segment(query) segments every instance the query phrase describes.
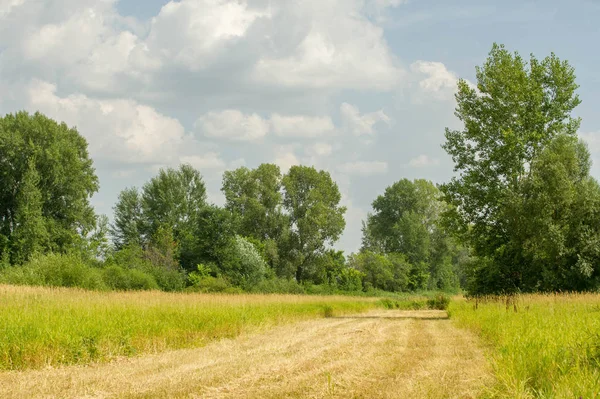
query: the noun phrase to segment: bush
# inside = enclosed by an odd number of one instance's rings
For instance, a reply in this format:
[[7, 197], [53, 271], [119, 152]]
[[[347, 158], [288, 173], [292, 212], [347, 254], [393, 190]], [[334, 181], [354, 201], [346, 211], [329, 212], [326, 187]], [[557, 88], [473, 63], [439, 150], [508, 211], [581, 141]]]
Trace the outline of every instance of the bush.
[[290, 280], [282, 278], [274, 278], [270, 279], [264, 280], [253, 286], [251, 292], [271, 294], [271, 293], [290, 294], [304, 294], [305, 292], [304, 288], [294, 280], [290, 279]]
[[428, 300], [427, 303], [429, 309], [446, 310], [448, 309], [448, 306], [450, 302], [450, 298], [448, 296], [440, 294]]
[[232, 285], [225, 279], [218, 277], [206, 276], [196, 280], [192, 286], [187, 288], [188, 291], [208, 293], [227, 292], [227, 291], [231, 292]]
[[36, 256], [22, 266], [16, 266], [8, 268], [0, 272], [0, 282], [18, 285], [35, 285], [61, 287], [76, 287], [93, 290], [105, 290], [108, 288], [102, 277], [102, 270], [90, 267], [77, 256], [72, 255], [48, 254], [49, 255]]
[[110, 265], [103, 270], [103, 278], [106, 285], [113, 290], [148, 290], [159, 289], [157, 283], [152, 276], [141, 271], [133, 269], [127, 270], [115, 265]]

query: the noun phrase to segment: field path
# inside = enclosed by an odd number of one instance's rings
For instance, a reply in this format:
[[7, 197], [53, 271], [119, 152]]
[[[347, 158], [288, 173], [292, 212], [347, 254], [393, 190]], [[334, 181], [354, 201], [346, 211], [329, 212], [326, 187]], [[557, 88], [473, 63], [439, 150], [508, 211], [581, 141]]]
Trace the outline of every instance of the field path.
[[219, 341], [199, 349], [181, 350], [90, 366], [72, 366], [48, 370], [0, 373], [0, 398], [302, 398], [475, 398], [490, 381], [490, 373], [475, 337], [465, 330], [456, 329], [443, 311], [380, 311], [355, 316], [312, 320], [275, 328], [260, 334]]

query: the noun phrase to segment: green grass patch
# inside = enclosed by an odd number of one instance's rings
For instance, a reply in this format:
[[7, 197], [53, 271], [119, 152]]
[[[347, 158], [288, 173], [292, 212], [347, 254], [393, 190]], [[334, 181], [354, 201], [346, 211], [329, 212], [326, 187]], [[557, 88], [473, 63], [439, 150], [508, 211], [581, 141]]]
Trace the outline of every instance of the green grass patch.
[[313, 318], [361, 312], [379, 306], [374, 299], [330, 296], [268, 295], [241, 295], [182, 293], [167, 293], [155, 291], [125, 292], [104, 292], [62, 288], [0, 286], [0, 370], [18, 370], [70, 364], [84, 364], [92, 362], [108, 361], [117, 357], [159, 352], [165, 350], [200, 346], [217, 339], [234, 337], [242, 333], [256, 331], [276, 325]]
[[471, 329], [480, 335], [489, 346], [489, 354], [498, 383], [489, 392], [489, 397], [504, 398], [600, 398], [600, 295], [590, 294], [558, 295], [529, 295], [510, 298], [491, 298], [486, 300], [454, 301], [450, 304], [449, 313], [458, 325]]

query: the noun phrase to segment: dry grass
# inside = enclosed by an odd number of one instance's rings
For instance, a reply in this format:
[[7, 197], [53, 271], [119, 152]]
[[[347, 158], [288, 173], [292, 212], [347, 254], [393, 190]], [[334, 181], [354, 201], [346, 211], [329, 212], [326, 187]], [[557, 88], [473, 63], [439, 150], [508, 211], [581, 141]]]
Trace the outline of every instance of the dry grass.
[[0, 370], [18, 370], [70, 364], [81, 364], [108, 361], [119, 357], [161, 352], [165, 350], [202, 346], [217, 339], [235, 337], [242, 333], [259, 331], [277, 325], [324, 316], [326, 312], [336, 315], [364, 311], [377, 306], [373, 300], [362, 298], [277, 295], [239, 295], [171, 294], [160, 292], [138, 292], [134, 293], [94, 292], [72, 289], [0, 286]]
[[476, 340], [468, 331], [456, 329], [442, 311], [416, 311], [380, 310], [357, 316], [324, 318], [273, 328], [260, 334], [243, 334], [238, 338], [218, 341], [201, 348], [174, 351], [110, 363], [87, 366], [72, 366], [49, 370], [0, 373], [0, 397], [8, 399], [37, 397], [50, 398], [278, 398], [476, 398], [486, 384], [492, 381]]

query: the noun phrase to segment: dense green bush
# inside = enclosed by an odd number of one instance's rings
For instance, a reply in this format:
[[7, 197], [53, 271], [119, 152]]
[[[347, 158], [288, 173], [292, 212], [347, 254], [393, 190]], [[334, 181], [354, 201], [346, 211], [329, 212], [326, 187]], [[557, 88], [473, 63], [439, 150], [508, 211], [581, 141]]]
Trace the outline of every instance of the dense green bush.
[[80, 257], [72, 255], [48, 254], [49, 255], [36, 256], [31, 260], [22, 266], [15, 266], [4, 269], [0, 273], [0, 282], [9, 284], [22, 285], [35, 285], [61, 287], [76, 287], [95, 290], [105, 290], [108, 288], [105, 283], [102, 276], [102, 270], [97, 268], [93, 268], [84, 263]]
[[252, 286], [251, 292], [262, 293], [301, 294], [305, 293], [304, 287], [292, 279], [278, 278], [273, 278], [271, 279], [267, 279], [260, 282], [253, 287]]
[[103, 269], [103, 280], [108, 287], [114, 290], [145, 290], [160, 289], [155, 279], [150, 275], [135, 269], [124, 269], [115, 265], [110, 265]]

